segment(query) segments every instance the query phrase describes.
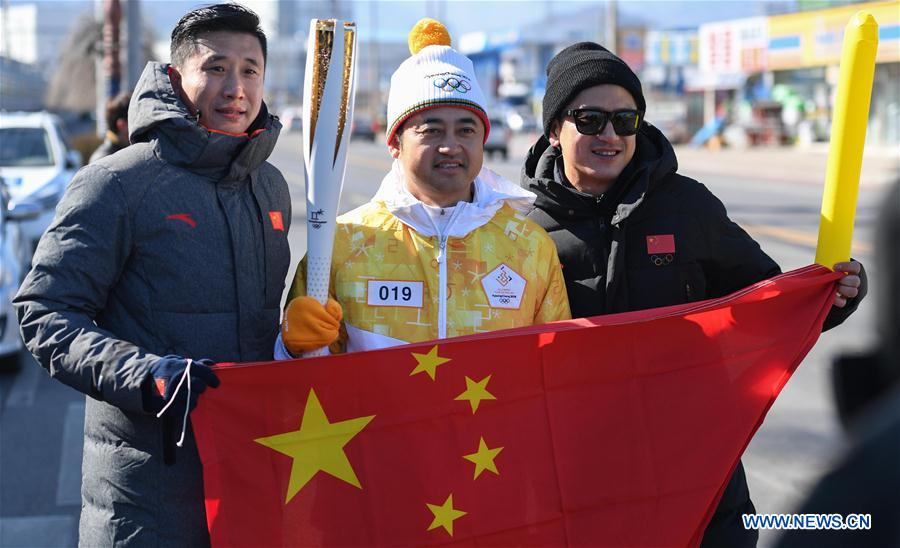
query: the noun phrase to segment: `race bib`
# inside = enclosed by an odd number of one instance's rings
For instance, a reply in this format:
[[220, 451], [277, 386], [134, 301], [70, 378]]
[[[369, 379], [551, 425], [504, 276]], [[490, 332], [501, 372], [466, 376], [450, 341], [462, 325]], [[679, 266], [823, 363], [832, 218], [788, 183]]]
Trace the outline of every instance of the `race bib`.
[[379, 280], [369, 280], [367, 286], [367, 304], [371, 306], [396, 306], [422, 308], [424, 283], [420, 281], [401, 281]]

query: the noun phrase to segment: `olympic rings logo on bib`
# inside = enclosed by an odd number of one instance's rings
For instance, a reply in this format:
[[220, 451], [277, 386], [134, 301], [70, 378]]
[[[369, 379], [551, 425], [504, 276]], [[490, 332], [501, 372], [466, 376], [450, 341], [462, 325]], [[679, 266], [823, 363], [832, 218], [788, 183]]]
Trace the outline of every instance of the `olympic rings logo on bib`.
[[464, 94], [471, 90], [471, 84], [463, 80], [453, 77], [443, 78], [438, 77], [433, 80], [433, 85], [443, 91], [450, 92], [454, 91], [454, 90]]

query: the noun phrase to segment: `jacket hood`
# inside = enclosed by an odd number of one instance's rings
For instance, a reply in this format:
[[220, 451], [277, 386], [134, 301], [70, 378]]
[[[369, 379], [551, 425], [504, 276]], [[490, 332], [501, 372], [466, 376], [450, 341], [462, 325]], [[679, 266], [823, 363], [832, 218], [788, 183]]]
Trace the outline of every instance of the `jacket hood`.
[[240, 135], [229, 134], [210, 130], [199, 124], [197, 116], [192, 115], [171, 83], [168, 64], [150, 62], [146, 66], [136, 86], [128, 113], [130, 139], [132, 143], [156, 141], [162, 158], [169, 163], [203, 175], [230, 180], [242, 180], [266, 161], [274, 148], [281, 126], [277, 118], [269, 114], [266, 105], [262, 104], [260, 113], [246, 134]]
[[[604, 197], [606, 202], [611, 202], [616, 207], [611, 222], [616, 224], [629, 215], [632, 210], [642, 202], [645, 194], [650, 192], [668, 176], [677, 172], [677, 161], [674, 150], [668, 140], [657, 128], [645, 122], [637, 135], [636, 151], [631, 161]], [[588, 195], [556, 180], [556, 165], [562, 162], [560, 148], [552, 147], [546, 136], [541, 136], [528, 152], [521, 176], [521, 186], [536, 193], [535, 206], [546, 211], [561, 213], [574, 218], [596, 216], [600, 198]]]
[[[489, 222], [505, 203], [524, 214], [530, 210], [535, 198], [535, 194], [520, 187], [487, 168], [482, 168], [474, 182], [475, 190], [472, 202], [461, 202], [455, 207], [460, 208], [455, 221], [449, 226], [447, 236], [456, 237], [463, 237], [473, 230]], [[395, 160], [390, 171], [384, 178], [372, 201], [382, 202], [387, 209], [402, 222], [425, 236], [437, 236], [437, 230], [426, 210], [424, 204], [412, 195], [403, 184], [405, 178], [401, 164]]]

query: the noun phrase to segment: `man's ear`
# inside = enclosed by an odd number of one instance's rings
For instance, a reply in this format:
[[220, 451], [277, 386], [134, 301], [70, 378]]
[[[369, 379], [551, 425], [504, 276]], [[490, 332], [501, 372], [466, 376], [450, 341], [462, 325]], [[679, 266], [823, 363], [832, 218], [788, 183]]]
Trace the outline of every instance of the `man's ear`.
[[196, 109], [184, 92], [182, 85], [182, 76], [178, 70], [176, 69], [174, 65], [170, 65], [168, 69], [168, 74], [174, 91], [186, 106], [191, 115], [197, 115]]
[[401, 151], [401, 140], [399, 134], [395, 132], [391, 140], [388, 144], [389, 151], [392, 158], [399, 159]]
[[180, 93], [182, 92], [181, 77], [180, 72], [176, 69], [174, 65], [170, 65], [168, 69], [168, 74], [172, 85], [176, 92]]
[[548, 138], [551, 146], [558, 148], [560, 145], [559, 133], [560, 125], [560, 121], [553, 121], [551, 125], [550, 132]]

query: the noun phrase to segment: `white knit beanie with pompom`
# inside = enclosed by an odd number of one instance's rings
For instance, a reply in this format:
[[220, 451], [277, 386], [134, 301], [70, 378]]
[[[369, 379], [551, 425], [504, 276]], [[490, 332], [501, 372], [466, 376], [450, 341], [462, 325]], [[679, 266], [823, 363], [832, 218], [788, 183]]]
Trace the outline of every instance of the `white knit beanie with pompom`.
[[388, 101], [386, 138], [389, 145], [400, 126], [412, 115], [423, 110], [445, 106], [456, 106], [472, 111], [485, 125], [485, 141], [491, 128], [486, 112], [486, 99], [475, 77], [472, 61], [451, 47], [449, 34], [444, 26], [435, 20], [426, 18], [419, 21], [408, 35], [411, 57], [404, 61], [392, 75]]

